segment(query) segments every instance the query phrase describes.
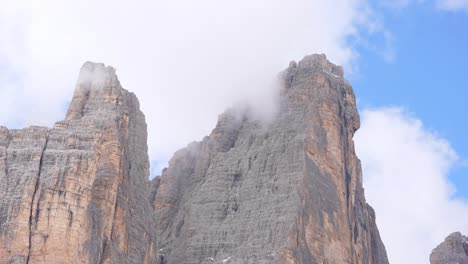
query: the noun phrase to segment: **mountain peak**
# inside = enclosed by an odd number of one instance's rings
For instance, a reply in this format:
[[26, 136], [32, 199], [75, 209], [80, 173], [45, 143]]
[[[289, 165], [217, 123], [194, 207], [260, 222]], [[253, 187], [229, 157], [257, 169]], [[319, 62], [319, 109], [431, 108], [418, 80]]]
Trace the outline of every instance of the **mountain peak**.
[[445, 264], [449, 263], [468, 264], [468, 237], [464, 236], [459, 232], [454, 232], [448, 236], [445, 240], [432, 251], [430, 258], [430, 264]]
[[122, 87], [117, 77], [115, 68], [108, 66], [102, 63], [86, 62], [81, 68], [79, 76], [76, 84], [75, 91], [66, 116], [66, 120], [80, 119], [88, 116], [105, 115], [110, 117], [130, 107], [137, 109], [139, 106], [138, 100], [134, 94], [129, 92]]
[[118, 81], [115, 68], [111, 67], [112, 66], [107, 66], [103, 63], [98, 63], [87, 61], [82, 66], [79, 75], [77, 83], [78, 88], [85, 89], [101, 89], [107, 86], [115, 85]]
[[344, 72], [342, 67], [334, 64], [328, 60], [325, 54], [313, 54], [305, 56], [302, 60], [300, 60], [297, 64], [294, 60], [290, 62], [289, 69], [293, 69], [297, 68], [304, 71], [323, 71], [337, 76], [343, 79], [344, 75]]

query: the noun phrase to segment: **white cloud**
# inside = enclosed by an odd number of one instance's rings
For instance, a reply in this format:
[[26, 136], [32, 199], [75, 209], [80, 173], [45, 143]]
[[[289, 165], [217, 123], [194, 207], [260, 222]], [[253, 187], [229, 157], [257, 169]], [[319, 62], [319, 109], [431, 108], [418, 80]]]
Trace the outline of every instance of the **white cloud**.
[[358, 155], [362, 161], [365, 187], [367, 200], [376, 209], [377, 223], [391, 263], [405, 264], [428, 263], [431, 250], [437, 245], [450, 233], [456, 231], [468, 232], [468, 206], [466, 202], [453, 197], [455, 189], [448, 179], [449, 170], [454, 166], [458, 159], [457, 155], [448, 142], [422, 125], [421, 121], [399, 108], [382, 108], [362, 110], [362, 128], [355, 134], [356, 150]]
[[463, 10], [466, 12], [468, 12], [468, 0], [437, 0], [438, 7], [441, 9], [450, 11], [454, 11]]
[[371, 24], [369, 8], [365, 0], [333, 0], [329, 1], [307, 0], [262, 0], [254, 1], [244, 0], [230, 1], [208, 0], [135, 1], [113, 0], [90, 1], [30, 0], [7, 0], [0, 12], [9, 13], [5, 18], [1, 13], [0, 28], [0, 56], [8, 56], [6, 65], [0, 65], [0, 124], [19, 126], [32, 123], [45, 122], [50, 125], [53, 121], [62, 119], [67, 103], [71, 96], [80, 66], [87, 60], [102, 62], [115, 67], [124, 87], [136, 93], [139, 98], [149, 126], [150, 155], [152, 160], [167, 160], [175, 150], [209, 133], [215, 122], [218, 114], [234, 103], [248, 98], [256, 104], [260, 110], [268, 112], [272, 107], [271, 82], [278, 71], [287, 66], [290, 59], [301, 59], [304, 55], [317, 52], [326, 53], [332, 61], [349, 66], [357, 55], [348, 39], [357, 36]]

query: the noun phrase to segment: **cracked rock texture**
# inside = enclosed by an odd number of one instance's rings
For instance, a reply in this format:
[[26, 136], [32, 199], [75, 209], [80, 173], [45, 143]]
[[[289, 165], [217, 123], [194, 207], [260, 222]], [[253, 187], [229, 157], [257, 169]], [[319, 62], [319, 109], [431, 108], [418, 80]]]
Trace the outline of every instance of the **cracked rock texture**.
[[300, 63], [293, 62], [282, 74], [283, 85], [278, 113], [272, 121], [265, 123], [252, 119], [248, 109], [232, 108], [220, 116], [216, 127], [209, 136], [175, 153], [166, 170], [151, 183], [151, 195], [155, 212], [157, 243], [157, 263], [246, 263], [256, 264], [291, 263], [344, 264], [348, 263], [379, 264], [389, 263], [375, 223], [375, 211], [365, 202], [360, 161], [355, 154], [352, 136], [360, 126], [353, 89], [344, 78], [342, 68], [330, 63], [324, 55], [306, 56]]
[[450, 235], [439, 245], [432, 251], [430, 258], [430, 264], [468, 264], [468, 237], [464, 236], [459, 232], [455, 232]]
[[93, 63], [85, 63], [80, 73], [75, 93], [65, 120], [55, 124], [53, 128], [33, 127], [9, 130], [0, 126], [0, 263], [154, 263], [156, 255], [154, 217], [148, 193], [149, 162], [147, 152], [147, 136], [145, 119], [136, 96], [121, 87], [113, 68]]

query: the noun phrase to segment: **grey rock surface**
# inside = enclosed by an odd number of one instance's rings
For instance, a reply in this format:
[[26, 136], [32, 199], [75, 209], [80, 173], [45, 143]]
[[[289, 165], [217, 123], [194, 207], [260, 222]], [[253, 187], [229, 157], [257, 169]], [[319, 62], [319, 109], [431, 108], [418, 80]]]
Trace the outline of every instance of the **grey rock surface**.
[[388, 263], [386, 252], [376, 227], [374, 211], [365, 202], [360, 162], [355, 155], [352, 136], [359, 127], [359, 118], [352, 88], [343, 77], [343, 69], [329, 62], [324, 55], [306, 56], [300, 63], [293, 62], [281, 75], [283, 83], [279, 112], [273, 121], [266, 124], [251, 117], [248, 109], [231, 109], [220, 116], [216, 128], [203, 141], [193, 143], [176, 153], [160, 177], [154, 180], [152, 194], [157, 226], [157, 237], [158, 263], [194, 264], [199, 263], [255, 263], [259, 264], [282, 263], [360, 263], [373, 264]]
[[468, 237], [464, 236], [459, 232], [456, 232], [451, 234], [439, 245], [432, 251], [430, 258], [430, 264], [468, 264]]

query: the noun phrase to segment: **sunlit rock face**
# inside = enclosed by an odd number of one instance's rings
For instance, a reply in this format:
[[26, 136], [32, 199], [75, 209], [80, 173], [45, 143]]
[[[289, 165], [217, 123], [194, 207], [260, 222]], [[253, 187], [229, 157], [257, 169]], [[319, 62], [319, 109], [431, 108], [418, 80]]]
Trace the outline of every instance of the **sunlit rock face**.
[[93, 63], [84, 63], [72, 101], [65, 120], [55, 124], [53, 128], [32, 127], [20, 130], [0, 128], [0, 263], [154, 263], [156, 255], [153, 211], [148, 196], [149, 162], [147, 152], [147, 136], [145, 119], [135, 95], [124, 90], [120, 85], [113, 68]]
[[280, 74], [281, 86], [277, 113], [267, 120], [258, 120], [256, 114], [246, 107], [234, 107], [220, 115], [216, 128], [203, 141], [193, 143], [176, 153], [161, 176], [149, 181], [146, 122], [136, 97], [121, 87], [113, 68], [94, 63], [85, 63], [80, 73], [74, 95], [64, 121], [58, 122], [52, 128], [32, 127], [17, 130], [0, 127], [0, 263], [154, 263], [177, 264], [220, 263], [252, 263], [384, 264], [389, 263], [375, 223], [375, 214], [364, 198], [360, 163], [355, 154], [352, 136], [360, 126], [353, 90], [343, 76], [342, 68], [330, 63], [324, 55], [311, 55], [298, 63], [294, 62]]
[[359, 126], [355, 97], [349, 83], [343, 79], [343, 69], [329, 62], [324, 55], [306, 56], [300, 63], [293, 62], [281, 75], [282, 87], [277, 115], [267, 122], [255, 119], [248, 109], [233, 108], [220, 115], [216, 128], [203, 141], [193, 143], [176, 153], [160, 177], [156, 178], [152, 184], [152, 203], [155, 211], [158, 263], [320, 263], [363, 263], [372, 264], [389, 263], [376, 226], [374, 211], [365, 201], [362, 183], [361, 165], [355, 154], [352, 136]]
[[451, 234], [439, 245], [433, 250], [430, 256], [430, 264], [468, 264], [468, 237], [464, 236], [459, 232], [456, 232]]

